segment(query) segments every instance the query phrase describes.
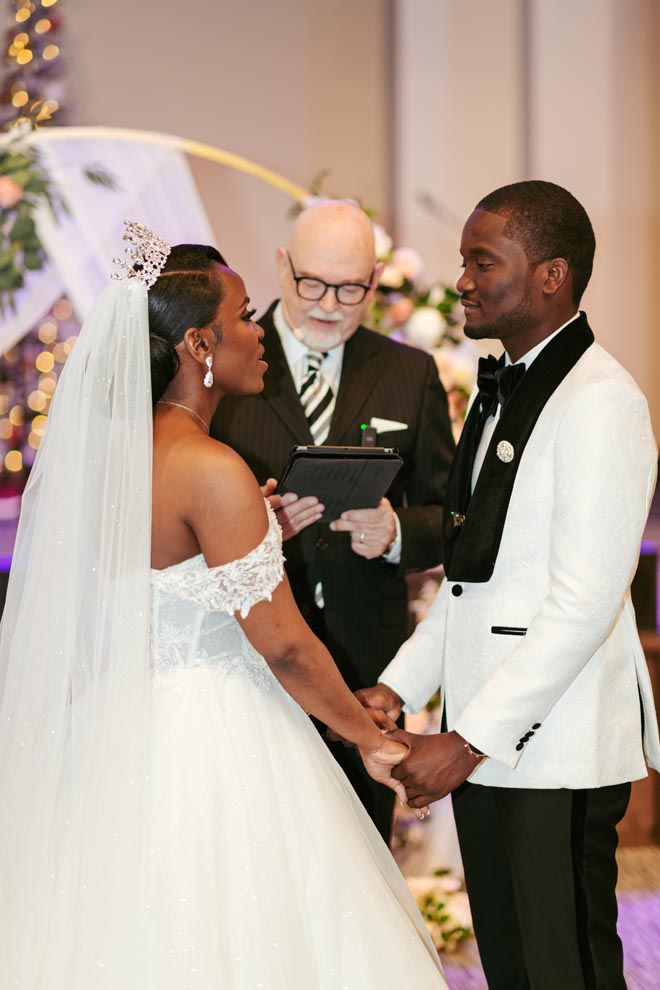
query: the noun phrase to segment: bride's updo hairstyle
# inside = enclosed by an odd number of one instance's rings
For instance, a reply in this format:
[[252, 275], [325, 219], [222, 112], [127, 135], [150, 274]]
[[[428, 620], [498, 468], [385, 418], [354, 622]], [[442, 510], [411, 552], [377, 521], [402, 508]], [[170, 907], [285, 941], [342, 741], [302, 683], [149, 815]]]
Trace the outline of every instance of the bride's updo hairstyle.
[[[222, 256], [214, 247], [201, 245], [176, 245], [172, 249], [160, 276], [148, 292], [152, 401], [154, 406], [165, 392], [170, 382], [177, 374], [180, 364], [175, 348], [181, 341], [187, 329], [191, 327], [203, 328], [212, 324], [224, 294], [224, 284], [218, 266], [228, 267]], [[216, 342], [221, 341], [221, 329], [215, 326]]]

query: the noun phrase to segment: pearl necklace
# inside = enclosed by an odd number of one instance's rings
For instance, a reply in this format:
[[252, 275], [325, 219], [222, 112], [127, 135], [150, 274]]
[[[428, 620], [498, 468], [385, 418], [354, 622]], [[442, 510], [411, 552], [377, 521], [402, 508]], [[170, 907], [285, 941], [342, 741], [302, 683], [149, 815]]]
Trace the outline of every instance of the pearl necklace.
[[157, 404], [167, 405], [183, 409], [193, 415], [200, 423], [204, 428], [207, 433], [209, 433], [210, 426], [191, 408], [183, 404], [167, 400], [159, 400]]

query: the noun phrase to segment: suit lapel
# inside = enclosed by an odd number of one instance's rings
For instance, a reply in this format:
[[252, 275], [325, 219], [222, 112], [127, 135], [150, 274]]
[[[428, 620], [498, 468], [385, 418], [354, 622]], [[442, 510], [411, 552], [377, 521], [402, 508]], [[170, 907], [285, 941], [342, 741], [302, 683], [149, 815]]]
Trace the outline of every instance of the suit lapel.
[[272, 315], [277, 302], [257, 321], [264, 331], [265, 359], [268, 363], [268, 369], [264, 378], [264, 388], [260, 396], [271, 406], [273, 411], [282, 421], [290, 432], [295, 443], [302, 444], [314, 444], [313, 439], [299, 399], [277, 330], [274, 325]]
[[[469, 465], [470, 432], [461, 443], [463, 449], [462, 458], [457, 457], [451, 471], [444, 513], [445, 532], [443, 558], [446, 576], [453, 581], [487, 582], [492, 576], [516, 476], [526, 444], [547, 401], [594, 340], [585, 315], [581, 313], [578, 319], [550, 341], [523, 376], [502, 413], [490, 442], [472, 497], [469, 484], [474, 454], [473, 450]], [[514, 453], [510, 460], [502, 460], [498, 455], [498, 445], [504, 440]], [[465, 516], [465, 522], [457, 529], [452, 526], [451, 519], [457, 512]], [[476, 427], [475, 402], [466, 423], [474, 431]]]
[[382, 372], [382, 357], [369, 331], [360, 326], [355, 333], [345, 344], [340, 383], [329, 433], [326, 443], [330, 445], [338, 445], [357, 420]]

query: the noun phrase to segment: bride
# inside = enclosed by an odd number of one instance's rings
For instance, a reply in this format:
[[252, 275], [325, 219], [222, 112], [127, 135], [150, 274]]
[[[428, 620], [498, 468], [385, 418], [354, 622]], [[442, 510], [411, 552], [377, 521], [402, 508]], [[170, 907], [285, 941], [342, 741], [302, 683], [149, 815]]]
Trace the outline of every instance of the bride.
[[208, 437], [208, 424], [223, 394], [259, 392], [266, 367], [261, 339], [241, 278], [225, 266], [201, 272], [162, 270], [170, 248], [139, 224], [128, 224], [130, 264], [122, 263], [126, 277], [101, 293], [58, 384], [45, 436], [26, 489], [0, 642], [0, 986], [5, 990], [402, 990], [407, 987], [445, 988], [442, 970], [415, 904], [381, 839], [309, 720], [312, 714], [357, 747], [371, 775], [404, 793], [390, 770], [405, 757], [406, 747], [383, 734], [347, 689], [328, 653], [299, 615], [283, 572], [280, 529], [252, 474], [235, 452]]

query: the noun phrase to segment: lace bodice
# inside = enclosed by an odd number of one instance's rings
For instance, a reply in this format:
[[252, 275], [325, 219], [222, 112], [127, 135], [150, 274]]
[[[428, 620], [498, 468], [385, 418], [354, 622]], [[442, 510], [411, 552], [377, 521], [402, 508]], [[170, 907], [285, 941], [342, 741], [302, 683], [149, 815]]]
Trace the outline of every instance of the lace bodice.
[[184, 600], [208, 611], [221, 611], [231, 615], [238, 611], [244, 619], [253, 605], [264, 599], [271, 600], [273, 591], [281, 581], [283, 574], [282, 537], [280, 528], [270, 504], [266, 501], [269, 523], [268, 531], [260, 544], [242, 558], [213, 568], [207, 568], [203, 554], [161, 570], [152, 570], [152, 587], [166, 596]]
[[266, 663], [249, 642], [235, 616], [237, 612], [244, 618], [257, 602], [271, 599], [283, 576], [283, 563], [281, 530], [270, 505], [266, 502], [269, 521], [268, 531], [260, 544], [243, 557], [209, 569], [202, 554], [167, 568], [151, 572], [152, 600], [151, 642], [153, 668], [157, 678], [208, 668], [247, 675], [254, 682], [265, 688], [271, 683], [272, 676]]

